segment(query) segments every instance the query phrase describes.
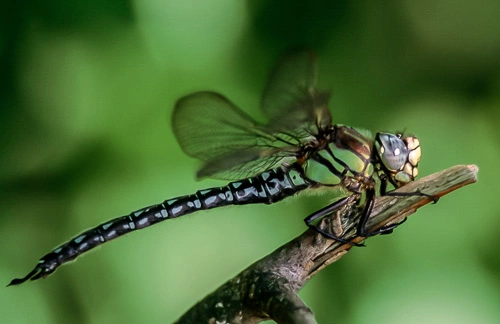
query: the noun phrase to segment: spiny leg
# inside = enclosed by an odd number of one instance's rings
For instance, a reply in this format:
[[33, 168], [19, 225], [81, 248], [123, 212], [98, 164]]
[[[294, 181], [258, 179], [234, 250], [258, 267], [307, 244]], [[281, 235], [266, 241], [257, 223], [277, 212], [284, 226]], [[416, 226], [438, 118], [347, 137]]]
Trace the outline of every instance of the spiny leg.
[[357, 231], [358, 235], [365, 237], [369, 237], [381, 234], [383, 235], [392, 233], [394, 229], [406, 221], [406, 218], [402, 221], [395, 224], [388, 225], [378, 229], [374, 231], [368, 232], [366, 229], [366, 225], [373, 209], [374, 203], [375, 193], [375, 189], [371, 189], [366, 191], [366, 198], [365, 207], [359, 221]]
[[388, 181], [387, 176], [383, 175], [379, 177], [381, 181], [379, 191], [380, 189], [380, 195], [383, 196], [400, 196], [404, 197], [419, 196], [424, 196], [430, 198], [433, 202], [434, 204], [438, 202], [439, 201], [439, 197], [424, 193], [419, 190], [418, 190], [411, 192], [395, 192], [395, 190], [390, 190], [392, 191], [387, 192], [387, 187]]
[[351, 245], [356, 246], [364, 246], [364, 244], [355, 243], [336, 236], [332, 234], [325, 231], [312, 223], [314, 221], [333, 214], [334, 213], [339, 211], [342, 207], [346, 206], [352, 197], [347, 197], [339, 200], [315, 212], [304, 219], [304, 221], [308, 227], [312, 229], [326, 237], [337, 241], [342, 243]]
[[[375, 189], [367, 190], [366, 205], [358, 225], [358, 235], [366, 237], [374, 236], [380, 234], [388, 234], [392, 233], [394, 229], [403, 223], [408, 219], [406, 217], [401, 221], [395, 224], [388, 225], [371, 232], [366, 232], [366, 224], [372, 211], [374, 203], [375, 193]], [[424, 196], [430, 198], [434, 204], [438, 202], [439, 198], [435, 196], [424, 193], [419, 190], [412, 192], [395, 192], [394, 190], [387, 192], [387, 182], [388, 182], [386, 177], [380, 177], [381, 182], [379, 188], [381, 196], [400, 196], [404, 197], [419, 196]]]
[[[403, 193], [393, 191], [387, 192], [386, 192], [382, 195], [388, 196], [405, 197], [420, 196], [424, 196], [429, 198], [434, 201], [433, 202], [434, 204], [438, 202], [439, 198], [435, 196], [424, 193], [419, 190], [411, 192], [401, 192]], [[395, 224], [388, 225], [374, 231], [368, 233], [364, 233], [368, 236], [372, 236], [380, 234], [384, 235], [385, 234], [391, 234], [395, 228], [404, 223], [407, 219], [406, 216], [403, 220]]]
[[419, 196], [423, 196], [428, 198], [432, 200], [433, 202], [433, 204], [435, 204], [439, 201], [439, 197], [434, 196], [429, 194], [424, 193], [419, 190], [415, 190], [417, 191], [409, 192], [400, 192], [390, 191], [383, 194], [385, 196], [408, 197]]

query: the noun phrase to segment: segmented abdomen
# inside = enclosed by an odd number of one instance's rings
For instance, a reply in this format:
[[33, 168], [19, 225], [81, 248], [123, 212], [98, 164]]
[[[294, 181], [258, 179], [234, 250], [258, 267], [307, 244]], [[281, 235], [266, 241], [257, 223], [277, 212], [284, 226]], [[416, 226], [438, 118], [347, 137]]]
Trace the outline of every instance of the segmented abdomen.
[[294, 165], [289, 168], [280, 168], [264, 172], [256, 177], [232, 182], [225, 186], [212, 188], [198, 191], [194, 194], [179, 197], [167, 200], [160, 204], [149, 206], [136, 211], [126, 216], [118, 217], [82, 233], [76, 237], [60, 246], [40, 259], [35, 269], [24, 278], [12, 280], [11, 285], [19, 284], [29, 279], [34, 280], [50, 275], [59, 266], [76, 258], [87, 251], [101, 244], [133, 231], [153, 225], [164, 220], [174, 218], [202, 210], [231, 205], [239, 205], [257, 203], [274, 203], [310, 186], [308, 182], [303, 179], [302, 172], [299, 166]]

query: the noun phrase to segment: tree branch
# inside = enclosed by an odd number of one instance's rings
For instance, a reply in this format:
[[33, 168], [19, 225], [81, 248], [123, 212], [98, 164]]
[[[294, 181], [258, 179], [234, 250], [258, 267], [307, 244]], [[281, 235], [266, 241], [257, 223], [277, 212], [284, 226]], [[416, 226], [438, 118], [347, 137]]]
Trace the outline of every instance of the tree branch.
[[[177, 321], [178, 324], [190, 323], [247, 323], [252, 324], [271, 319], [280, 324], [316, 323], [312, 312], [296, 294], [311, 277], [328, 265], [338, 260], [351, 249], [352, 245], [339, 243], [309, 229], [301, 235], [250, 266], [194, 306]], [[474, 165], [459, 165], [428, 176], [398, 189], [396, 193], [411, 193], [417, 191], [436, 197], [441, 197], [459, 188], [477, 181], [478, 168]], [[372, 231], [384, 226], [400, 222], [424, 205], [433, 201], [430, 197], [418, 195], [402, 196], [386, 196], [377, 197], [367, 227]], [[336, 236], [359, 243], [366, 238], [356, 236], [356, 228], [361, 212], [352, 198], [334, 217], [325, 217], [319, 225], [323, 229], [334, 232]]]

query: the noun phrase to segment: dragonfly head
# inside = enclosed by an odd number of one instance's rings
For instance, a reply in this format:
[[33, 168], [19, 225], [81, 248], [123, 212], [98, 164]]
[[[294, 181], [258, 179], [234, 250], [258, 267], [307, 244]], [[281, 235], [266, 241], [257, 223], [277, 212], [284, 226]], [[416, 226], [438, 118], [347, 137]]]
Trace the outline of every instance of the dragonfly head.
[[413, 136], [404, 137], [401, 133], [395, 134], [378, 132], [376, 136], [375, 141], [375, 151], [381, 169], [386, 175], [391, 183], [397, 188], [398, 188], [414, 180], [418, 174], [418, 163], [421, 157], [421, 152], [419, 140]]

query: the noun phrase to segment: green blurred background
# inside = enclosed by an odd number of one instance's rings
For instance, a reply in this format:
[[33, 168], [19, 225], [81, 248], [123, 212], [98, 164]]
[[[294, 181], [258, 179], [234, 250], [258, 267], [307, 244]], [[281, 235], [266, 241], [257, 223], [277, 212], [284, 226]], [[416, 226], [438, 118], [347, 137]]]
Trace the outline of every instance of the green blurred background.
[[[214, 90], [224, 94], [253, 116], [259, 117], [258, 104], [266, 79], [279, 56], [293, 46], [308, 46], [318, 53], [321, 85], [334, 89], [330, 107], [335, 122], [369, 129], [395, 131], [404, 129], [419, 136], [424, 151], [419, 174], [426, 175], [457, 164], [476, 164], [480, 167], [479, 182], [446, 196], [438, 204], [425, 206], [391, 235], [369, 239], [367, 248], [357, 248], [313, 278], [300, 293], [322, 323], [500, 323], [500, 234], [498, 174], [495, 170], [500, 158], [500, 1], [301, 1], [96, 1], [67, 1], [22, 1], [2, 5], [0, 40], [1, 58], [0, 117], [1, 258], [0, 277], [4, 283], [26, 274], [44, 254], [85, 229], [150, 204], [222, 183], [210, 180], [195, 182], [194, 175], [199, 164], [182, 153], [171, 132], [170, 115], [176, 98], [197, 90]], [[103, 246], [44, 280], [0, 290], [0, 322], [6, 323], [169, 323], [233, 275], [305, 230], [302, 219], [325, 203], [325, 198], [303, 196], [271, 206], [241, 206], [202, 212], [141, 231]]]

